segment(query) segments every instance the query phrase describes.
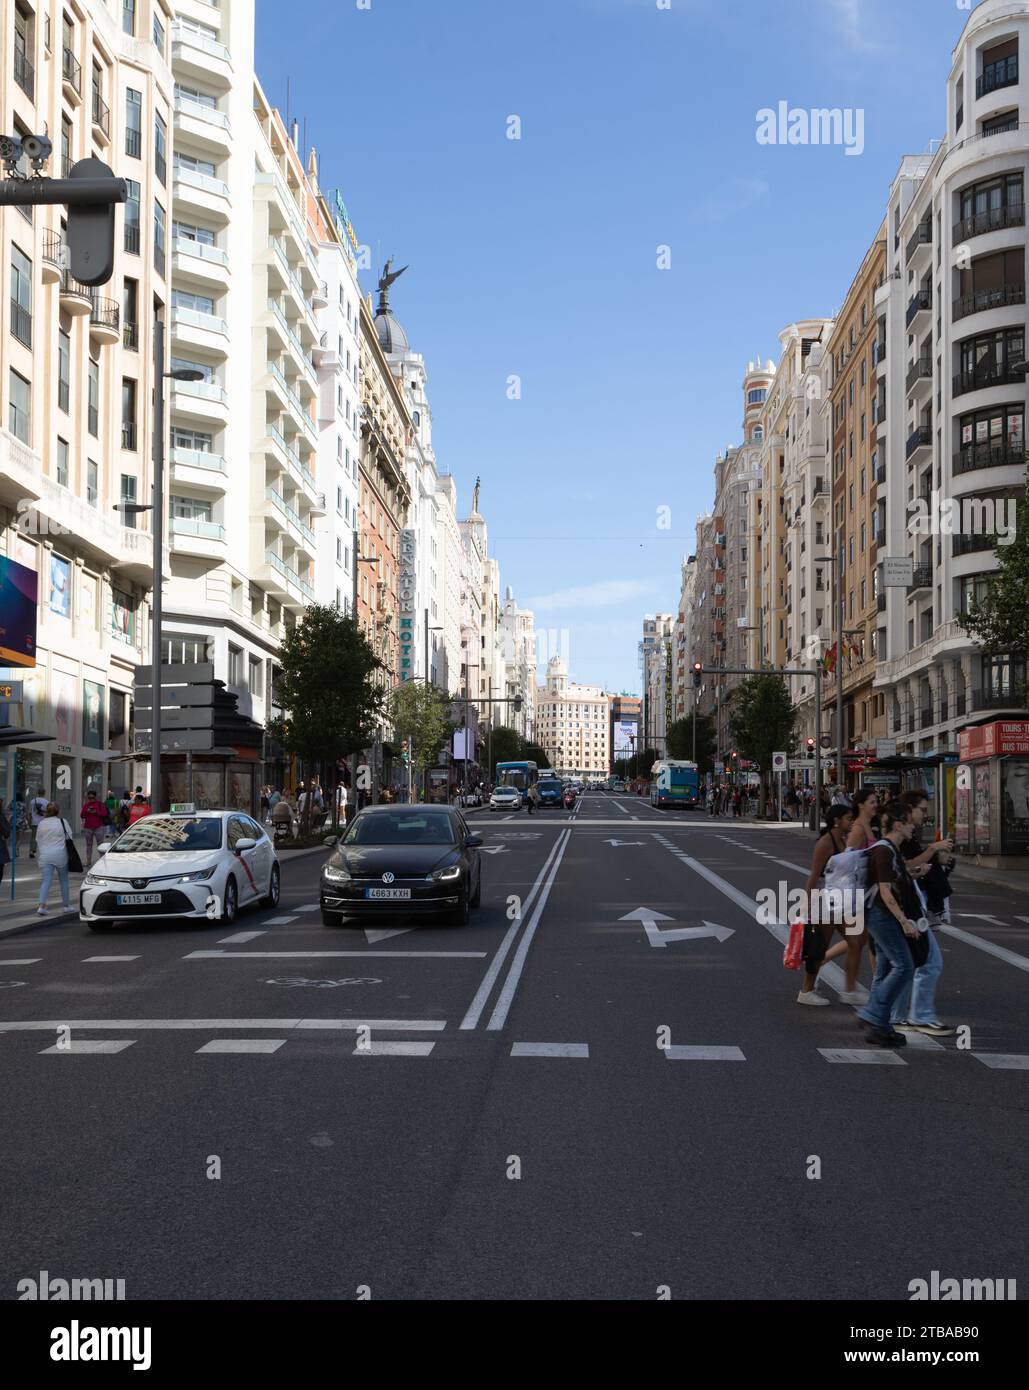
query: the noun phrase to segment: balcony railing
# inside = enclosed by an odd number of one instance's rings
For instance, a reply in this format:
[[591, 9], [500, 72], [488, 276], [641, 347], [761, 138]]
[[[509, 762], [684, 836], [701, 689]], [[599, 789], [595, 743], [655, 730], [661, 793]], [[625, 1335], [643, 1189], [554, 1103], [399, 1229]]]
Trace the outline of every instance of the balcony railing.
[[1015, 465], [1024, 466], [1027, 460], [1027, 452], [1022, 441], [1015, 443], [993, 444], [985, 443], [965, 447], [954, 456], [952, 472], [956, 475], [987, 468]]
[[94, 290], [90, 295], [91, 300], [90, 321], [92, 326], [109, 330], [117, 334], [120, 330], [120, 308], [117, 302], [112, 299], [98, 296]]
[[266, 561], [281, 575], [290, 582], [297, 586], [306, 597], [314, 598], [314, 591], [312, 586], [290, 567], [272, 550], [266, 550]]
[[127, 127], [125, 134], [125, 145], [126, 155], [137, 159], [141, 157], [142, 141], [141, 130]]
[[910, 458], [920, 447], [928, 446], [931, 442], [931, 425], [920, 425], [909, 436], [906, 443], [906, 458]]
[[1009, 688], [1005, 690], [974, 690], [970, 696], [971, 712], [975, 712], [983, 710], [1002, 709], [1021, 711], [1025, 709], [1025, 694], [1019, 687]]
[[994, 551], [996, 542], [994, 535], [978, 534], [955, 534], [953, 538], [953, 547], [952, 554], [956, 557], [987, 551]]
[[998, 287], [993, 289], [978, 291], [954, 300], [952, 308], [952, 317], [955, 321], [975, 313], [1025, 303], [1025, 288], [1024, 284]]
[[104, 135], [109, 138], [110, 132], [110, 113], [109, 108], [98, 92], [94, 91], [92, 97], [92, 118], [93, 124], [103, 131]]
[[10, 328], [13, 335], [27, 347], [32, 347], [32, 312], [12, 298], [10, 305]]
[[879, 339], [873, 345], [873, 367], [886, 360], [887, 352], [887, 343], [885, 339]]
[[81, 95], [81, 66], [75, 57], [71, 49], [64, 47], [62, 57], [62, 75], [63, 81], [68, 83], [77, 94]]
[[907, 258], [910, 259], [916, 250], [922, 245], [931, 244], [932, 240], [932, 226], [931, 219], [926, 216], [918, 225], [914, 233], [907, 243], [906, 252]]
[[[181, 44], [203, 52], [212, 57], [231, 64], [230, 52], [226, 45], [188, 28], [179, 23], [174, 23], [172, 27], [172, 38], [174, 44]], [[203, 3], [210, 3], [212, 0], [202, 0]]]
[[193, 517], [180, 517], [172, 516], [171, 521], [171, 528], [174, 533], [182, 535], [222, 542], [225, 538], [225, 529], [223, 525], [218, 523]]
[[172, 314], [173, 323], [221, 334], [226, 336], [228, 332], [227, 321], [220, 316], [201, 311], [192, 310], [184, 307], [173, 306]]
[[908, 371], [906, 381], [906, 388], [909, 393], [919, 379], [932, 379], [933, 365], [931, 357], [927, 356], [919, 356], [911, 365]]
[[920, 565], [914, 567], [912, 582], [908, 587], [908, 592], [911, 593], [920, 589], [931, 587], [932, 581], [932, 569], [931, 565]]
[[1003, 207], [991, 209], [968, 216], [955, 224], [952, 230], [952, 240], [955, 244], [986, 233], [1024, 225], [1025, 219], [1024, 204], [1018, 203]]
[[1025, 366], [1021, 363], [1013, 365], [985, 361], [964, 370], [953, 378], [951, 394], [956, 395], [1000, 385], [1021, 384], [1025, 381]]
[[179, 95], [175, 97], [174, 109], [176, 113], [199, 120], [222, 129], [228, 134], [230, 130], [230, 124], [229, 117], [217, 108], [184, 96]]
[[58, 232], [44, 230], [42, 257], [43, 261], [61, 270], [65, 257], [63, 236]]
[[72, 277], [67, 269], [63, 269], [61, 278], [60, 287], [60, 294], [74, 296], [92, 301], [94, 292], [90, 287], [82, 284]]
[[135, 451], [137, 448], [137, 426], [135, 422], [125, 422], [122, 426], [122, 447], [124, 450]]
[[130, 322], [126, 321], [123, 325], [122, 331], [123, 347], [128, 350], [134, 351], [138, 351], [138, 324], [134, 322]]
[[34, 101], [35, 77], [35, 69], [25, 54], [16, 51], [14, 55], [14, 79], [30, 99]]
[[225, 458], [220, 455], [203, 451], [174, 447], [170, 451], [173, 464], [227, 473], [227, 466]]
[[175, 253], [192, 256], [224, 267], [228, 267], [228, 256], [226, 251], [220, 247], [201, 242], [190, 238], [178, 236], [173, 239], [172, 247]]
[[930, 285], [917, 291], [909, 303], [906, 314], [906, 325], [909, 327], [919, 312], [926, 311], [932, 308], [932, 290]]
[[179, 165], [173, 165], [173, 181], [200, 191], [229, 199], [229, 185], [224, 181]]
[[126, 252], [138, 255], [140, 252], [141, 238], [140, 233], [140, 226], [126, 221], [124, 225], [124, 248]]
[[227, 391], [217, 383], [205, 381], [176, 381], [173, 385], [174, 393], [189, 396], [193, 396], [200, 399], [214, 401], [222, 405], [226, 405], [228, 400]]
[[976, 79], [976, 99], [996, 90], [1018, 84], [1018, 55], [1014, 55], [985, 65], [982, 74]]

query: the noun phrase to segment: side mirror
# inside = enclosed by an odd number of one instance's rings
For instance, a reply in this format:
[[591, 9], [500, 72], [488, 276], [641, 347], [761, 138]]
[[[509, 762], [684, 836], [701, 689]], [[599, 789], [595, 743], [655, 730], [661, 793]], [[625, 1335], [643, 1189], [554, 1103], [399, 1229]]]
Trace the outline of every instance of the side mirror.
[[328, 835], [323, 840], [323, 844], [332, 847], [336, 846], [339, 842], [339, 836], [333, 835]]
[[234, 852], [238, 854], [256, 847], [257, 841], [251, 837], [238, 839], [234, 847]]
[[109, 841], [102, 841], [96, 845], [96, 852], [99, 854], [105, 854], [109, 850], [111, 842]]
[[473, 834], [466, 837], [465, 845], [469, 848], [476, 848], [482, 846], [483, 842], [482, 836]]

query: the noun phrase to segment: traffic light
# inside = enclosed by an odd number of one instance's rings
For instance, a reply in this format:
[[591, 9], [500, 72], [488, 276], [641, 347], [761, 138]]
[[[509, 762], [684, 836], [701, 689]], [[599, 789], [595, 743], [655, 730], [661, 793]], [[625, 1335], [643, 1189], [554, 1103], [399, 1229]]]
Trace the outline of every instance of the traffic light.
[[816, 745], [816, 740], [812, 735], [806, 738], [806, 746], [807, 752], [810, 756], [814, 753]]
[[738, 759], [738, 754], [735, 750], [730, 753], [730, 759], [734, 761]]
[[402, 760], [405, 765], [409, 763], [410, 757], [410, 750], [411, 740], [408, 738], [404, 738], [402, 746]]
[[[109, 282], [113, 274], [115, 229], [115, 203], [70, 204], [68, 208], [67, 235], [71, 275], [83, 284], [93, 286]], [[112, 169], [100, 160], [90, 158], [76, 162], [68, 172], [71, 179], [103, 180], [115, 180]]]
[[693, 662], [693, 683], [695, 688], [700, 688], [702, 681], [703, 663], [700, 661]]
[[513, 706], [515, 712], [520, 712], [523, 705], [523, 698], [521, 695], [514, 697]]

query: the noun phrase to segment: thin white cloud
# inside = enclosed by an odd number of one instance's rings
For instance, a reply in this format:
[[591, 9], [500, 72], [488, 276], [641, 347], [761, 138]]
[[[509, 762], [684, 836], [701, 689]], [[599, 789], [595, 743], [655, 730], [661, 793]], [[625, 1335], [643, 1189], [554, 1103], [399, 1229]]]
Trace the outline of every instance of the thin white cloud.
[[829, 0], [832, 10], [836, 13], [839, 23], [839, 30], [846, 45], [854, 52], [869, 52], [878, 51], [880, 44], [872, 37], [874, 26], [865, 13], [865, 0]]
[[653, 581], [633, 580], [610, 580], [588, 585], [568, 588], [526, 600], [525, 607], [536, 612], [562, 609], [610, 607], [655, 592], [656, 586]]
[[770, 187], [765, 181], [754, 178], [734, 178], [716, 188], [708, 198], [697, 206], [695, 213], [696, 219], [705, 222], [718, 222], [744, 211], [766, 197]]

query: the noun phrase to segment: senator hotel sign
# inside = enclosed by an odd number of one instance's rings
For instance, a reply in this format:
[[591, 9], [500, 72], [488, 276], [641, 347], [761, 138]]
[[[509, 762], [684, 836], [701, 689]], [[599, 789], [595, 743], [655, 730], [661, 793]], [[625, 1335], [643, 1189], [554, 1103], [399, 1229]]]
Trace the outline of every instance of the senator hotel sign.
[[412, 529], [405, 529], [400, 532], [399, 599], [400, 676], [402, 681], [410, 679], [414, 671], [414, 648], [416, 629], [415, 619], [416, 607], [416, 532]]
[[999, 721], [985, 725], [974, 727], [959, 733], [959, 757], [962, 762], [973, 761], [993, 757], [1016, 755], [1029, 756], [1029, 721]]

